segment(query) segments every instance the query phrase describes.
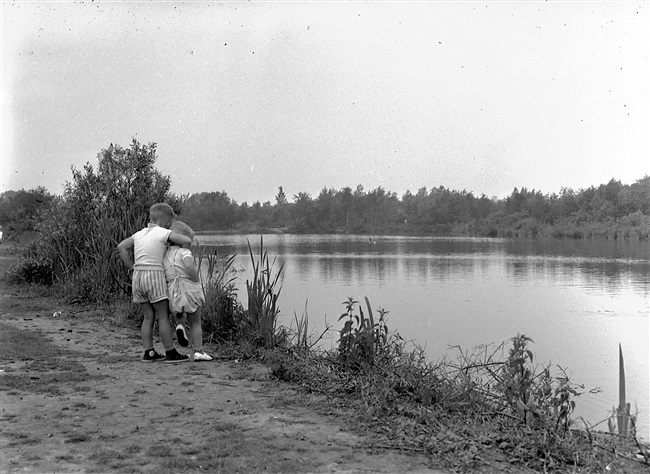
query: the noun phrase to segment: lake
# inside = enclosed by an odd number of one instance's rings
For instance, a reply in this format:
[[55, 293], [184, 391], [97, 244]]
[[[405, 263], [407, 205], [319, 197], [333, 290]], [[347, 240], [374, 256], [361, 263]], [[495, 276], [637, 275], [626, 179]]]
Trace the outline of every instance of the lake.
[[[389, 329], [425, 348], [431, 361], [458, 354], [453, 345], [467, 351], [484, 344], [498, 344], [520, 333], [533, 339], [532, 349], [538, 362], [564, 368], [574, 383], [585, 384], [584, 394], [577, 398], [576, 416], [583, 416], [592, 424], [606, 419], [613, 406], [618, 405], [618, 343], [622, 344], [625, 361], [628, 402], [638, 409], [639, 436], [650, 440], [648, 417], [650, 411], [649, 360], [650, 242], [592, 240], [545, 240], [333, 235], [273, 235], [264, 235], [264, 245], [270, 257], [285, 265], [279, 304], [281, 311], [279, 323], [290, 326], [295, 314], [303, 315], [306, 301], [311, 333], [320, 334], [327, 323], [337, 330], [341, 328], [338, 318], [344, 310], [343, 302], [350, 296], [361, 302], [368, 296], [374, 310], [381, 307], [389, 312], [387, 318]], [[220, 255], [238, 254], [234, 264], [239, 272], [237, 282], [241, 302], [247, 306], [245, 280], [251, 277], [247, 241], [251, 243], [255, 254], [259, 255], [260, 235], [198, 235], [199, 244], [216, 246]], [[325, 342], [326, 347], [334, 347], [338, 335], [333, 332]], [[597, 427], [607, 431], [607, 423]]]

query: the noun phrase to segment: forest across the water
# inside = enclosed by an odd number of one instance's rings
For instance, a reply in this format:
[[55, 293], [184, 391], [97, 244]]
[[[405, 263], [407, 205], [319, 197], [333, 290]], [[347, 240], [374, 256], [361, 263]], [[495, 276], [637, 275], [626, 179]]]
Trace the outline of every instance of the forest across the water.
[[[281, 232], [294, 233], [351, 233], [452, 236], [588, 238], [629, 239], [648, 240], [650, 233], [650, 176], [645, 176], [630, 185], [615, 179], [600, 185], [578, 190], [563, 188], [558, 193], [545, 194], [535, 189], [515, 188], [509, 196], [501, 199], [443, 187], [421, 188], [414, 193], [408, 191], [400, 196], [381, 187], [367, 191], [361, 184], [354, 189], [347, 187], [339, 189], [324, 187], [316, 197], [307, 192], [300, 192], [289, 198], [281, 186], [273, 202], [239, 203], [229, 197], [226, 191], [205, 192], [182, 195], [171, 195], [171, 201], [182, 219], [198, 231], [221, 231], [243, 233]], [[8, 234], [33, 230], [39, 210], [57, 197], [44, 188], [40, 187], [32, 190], [7, 191], [0, 195], [0, 223]]]

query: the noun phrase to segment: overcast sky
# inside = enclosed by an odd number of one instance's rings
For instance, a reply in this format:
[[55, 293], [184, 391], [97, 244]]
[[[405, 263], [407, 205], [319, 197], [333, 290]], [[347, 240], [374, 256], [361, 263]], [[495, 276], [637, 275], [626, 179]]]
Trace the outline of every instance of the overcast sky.
[[316, 197], [321, 189], [363, 186], [367, 191], [379, 186], [398, 193], [440, 186], [503, 198], [517, 186], [557, 193], [564, 186], [578, 189], [620, 178], [626, 185], [650, 173], [649, 23], [648, 0], [627, 2], [172, 2], [2, 2], [2, 191], [43, 187], [58, 195], [72, 176], [71, 168], [97, 162], [97, 154], [112, 143], [128, 147], [132, 139], [158, 144], [157, 169], [171, 176], [173, 193], [224, 191], [237, 202], [273, 201], [280, 185], [290, 199], [302, 190]]

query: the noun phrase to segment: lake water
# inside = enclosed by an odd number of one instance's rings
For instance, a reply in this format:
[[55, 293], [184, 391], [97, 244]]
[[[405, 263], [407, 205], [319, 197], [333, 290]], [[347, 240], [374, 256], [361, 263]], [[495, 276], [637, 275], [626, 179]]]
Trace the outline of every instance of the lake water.
[[[542, 240], [329, 235], [264, 235], [264, 245], [270, 257], [285, 265], [279, 304], [281, 311], [279, 322], [287, 326], [293, 322], [294, 311], [300, 316], [304, 311], [306, 300], [311, 333], [320, 334], [326, 323], [340, 330], [338, 318], [344, 309], [343, 303], [350, 295], [362, 303], [367, 295], [374, 310], [380, 307], [388, 311], [388, 328], [424, 347], [431, 360], [454, 356], [459, 352], [452, 345], [467, 351], [484, 344], [498, 344], [520, 333], [530, 336], [537, 363], [558, 365], [565, 369], [573, 382], [585, 385], [585, 393], [577, 399], [576, 416], [583, 416], [592, 424], [606, 419], [613, 406], [618, 405], [618, 344], [622, 343], [627, 380], [627, 399], [638, 412], [639, 436], [650, 440], [648, 417], [650, 411], [649, 362], [650, 242], [590, 240]], [[199, 235], [199, 243], [217, 247], [219, 255], [238, 254], [234, 264], [239, 271], [237, 283], [241, 302], [246, 306], [245, 280], [251, 277], [247, 241], [251, 243], [255, 254], [259, 255], [260, 235]], [[337, 334], [333, 333], [324, 343], [329, 347], [335, 345]], [[600, 393], [588, 393], [592, 389], [600, 389]], [[606, 422], [597, 428], [607, 430]]]

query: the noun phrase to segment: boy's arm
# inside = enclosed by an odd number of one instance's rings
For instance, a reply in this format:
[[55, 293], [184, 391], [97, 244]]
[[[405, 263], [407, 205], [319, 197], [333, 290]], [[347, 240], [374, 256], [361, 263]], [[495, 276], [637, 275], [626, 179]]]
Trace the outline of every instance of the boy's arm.
[[130, 251], [134, 246], [133, 237], [128, 237], [119, 243], [117, 247], [120, 257], [123, 262], [129, 269], [133, 267], [133, 262], [130, 255]]
[[187, 255], [183, 257], [183, 265], [186, 272], [192, 281], [197, 282], [199, 281], [199, 276], [197, 271], [194, 265], [194, 261], [192, 255]]
[[170, 241], [180, 246], [189, 245], [190, 245], [192, 241], [193, 240], [188, 237], [179, 233], [171, 232], [168, 238], [168, 241]]

